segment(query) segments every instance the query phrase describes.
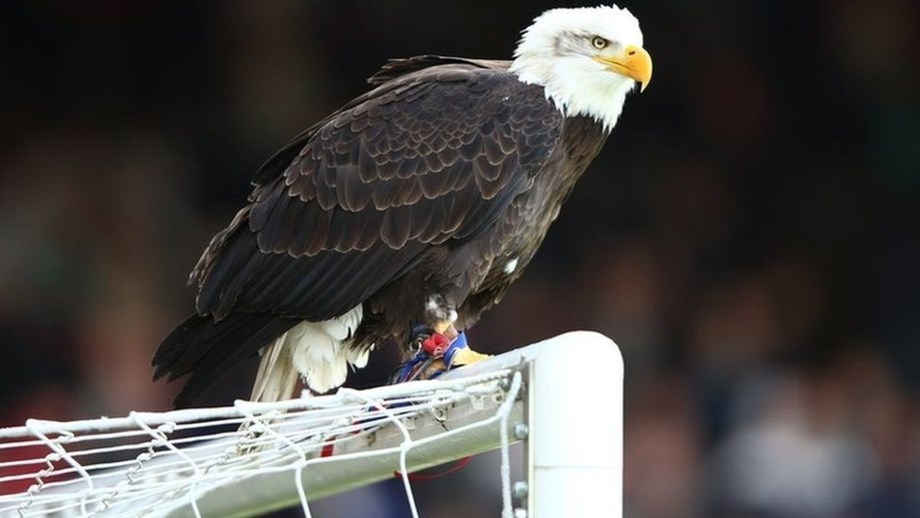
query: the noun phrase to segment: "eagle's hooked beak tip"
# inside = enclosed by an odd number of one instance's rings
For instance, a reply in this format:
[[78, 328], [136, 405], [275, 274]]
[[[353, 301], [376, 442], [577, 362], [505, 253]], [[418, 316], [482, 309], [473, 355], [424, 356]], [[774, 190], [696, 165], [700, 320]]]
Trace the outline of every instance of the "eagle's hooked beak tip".
[[639, 46], [631, 45], [623, 49], [626, 56], [624, 64], [627, 71], [627, 76], [632, 78], [640, 84], [640, 93], [646, 89], [652, 77], [653, 65], [650, 54], [643, 48]]
[[615, 72], [630, 78], [639, 83], [640, 87], [640, 92], [644, 92], [651, 80], [653, 67], [651, 56], [645, 49], [637, 45], [629, 45], [623, 49], [622, 53], [618, 56], [612, 57], [596, 57], [595, 59], [605, 65], [610, 71]]

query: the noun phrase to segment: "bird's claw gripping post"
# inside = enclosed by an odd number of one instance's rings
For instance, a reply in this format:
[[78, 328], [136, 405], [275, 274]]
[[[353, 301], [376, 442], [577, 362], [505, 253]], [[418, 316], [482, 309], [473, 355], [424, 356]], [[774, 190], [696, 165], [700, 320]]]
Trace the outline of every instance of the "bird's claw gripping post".
[[[454, 367], [474, 363], [488, 357], [469, 348], [466, 337], [465, 332], [443, 333], [433, 332], [416, 338], [419, 348], [409, 360], [398, 368], [392, 379], [393, 384], [420, 379], [434, 379]], [[456, 336], [452, 339], [448, 338], [451, 334]]]

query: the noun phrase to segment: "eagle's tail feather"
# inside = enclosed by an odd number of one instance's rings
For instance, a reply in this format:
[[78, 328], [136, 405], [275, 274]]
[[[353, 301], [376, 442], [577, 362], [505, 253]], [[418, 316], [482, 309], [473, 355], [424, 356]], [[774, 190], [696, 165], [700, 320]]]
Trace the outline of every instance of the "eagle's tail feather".
[[171, 380], [192, 373], [184, 387], [174, 401], [176, 408], [187, 407], [214, 381], [232, 365], [246, 357], [252, 355], [298, 323], [299, 319], [266, 314], [233, 313], [226, 318], [217, 322], [207, 316], [193, 315], [181, 324], [163, 341], [153, 359], [153, 364], [156, 368], [154, 380], [166, 376]]
[[286, 346], [288, 334], [286, 331], [282, 336], [278, 337], [271, 345], [263, 349], [259, 367], [250, 400], [257, 401], [272, 402], [290, 398], [296, 390], [299, 374], [293, 365], [291, 355]]

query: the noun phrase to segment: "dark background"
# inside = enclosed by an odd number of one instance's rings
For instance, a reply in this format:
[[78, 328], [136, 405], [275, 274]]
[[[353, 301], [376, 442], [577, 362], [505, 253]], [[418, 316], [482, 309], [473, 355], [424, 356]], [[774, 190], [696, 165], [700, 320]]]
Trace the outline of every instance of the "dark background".
[[[648, 91], [631, 96], [609, 143], [574, 193], [527, 274], [470, 335], [477, 348], [496, 353], [574, 328], [596, 329], [616, 339], [627, 359], [626, 499], [629, 516], [920, 516], [920, 427], [917, 393], [920, 370], [920, 238], [920, 62], [920, 4], [911, 0], [713, 1], [637, 0], [627, 5], [640, 20], [656, 71]], [[0, 16], [0, 425], [21, 424], [28, 416], [63, 420], [167, 408], [177, 386], [150, 383], [149, 360], [160, 339], [192, 309], [193, 292], [183, 282], [210, 236], [226, 224], [249, 192], [248, 178], [264, 159], [296, 133], [367, 88], [363, 80], [388, 58], [424, 53], [510, 58], [520, 31], [542, 10], [568, 2], [278, 1], [184, 2], [87, 0], [2, 3]], [[498, 508], [496, 474], [477, 463], [442, 484], [416, 488], [430, 516], [495, 516]], [[383, 486], [354, 495], [348, 504], [327, 504], [323, 516], [352, 516], [360, 502], [387, 517], [407, 514], [400, 488]], [[249, 393], [250, 380], [232, 379], [209, 396], [215, 405]], [[392, 366], [392, 355], [379, 353], [357, 383], [378, 383]]]

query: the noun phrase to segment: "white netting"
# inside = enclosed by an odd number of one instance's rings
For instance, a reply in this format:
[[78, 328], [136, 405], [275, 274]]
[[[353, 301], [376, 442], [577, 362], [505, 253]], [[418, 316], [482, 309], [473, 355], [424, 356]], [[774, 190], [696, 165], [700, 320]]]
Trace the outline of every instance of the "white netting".
[[[251, 491], [252, 509], [269, 509], [300, 501], [306, 515], [310, 516], [307, 497], [316, 498], [381, 479], [396, 470], [400, 471], [413, 515], [417, 515], [406, 472], [499, 445], [477, 437], [478, 429], [500, 429], [505, 492], [503, 515], [511, 516], [507, 460], [508, 420], [521, 389], [520, 375], [506, 370], [473, 377], [407, 383], [361, 391], [343, 389], [334, 395], [304, 398], [272, 404], [238, 401], [233, 407], [183, 410], [161, 413], [135, 412], [124, 418], [66, 422], [31, 420], [21, 427], [0, 429], [0, 516], [83, 516], [87, 515], [158, 516], [184, 509], [183, 513], [197, 515], [220, 508], [221, 502], [207, 498], [212, 490], [246, 481], [239, 491]], [[260, 488], [280, 486], [275, 478], [270, 485], [259, 486], [259, 481], [281, 474], [289, 478], [291, 491], [279, 501], [279, 494], [260, 493]], [[447, 443], [456, 450], [447, 455], [430, 445]], [[223, 494], [224, 500], [238, 495]]]

